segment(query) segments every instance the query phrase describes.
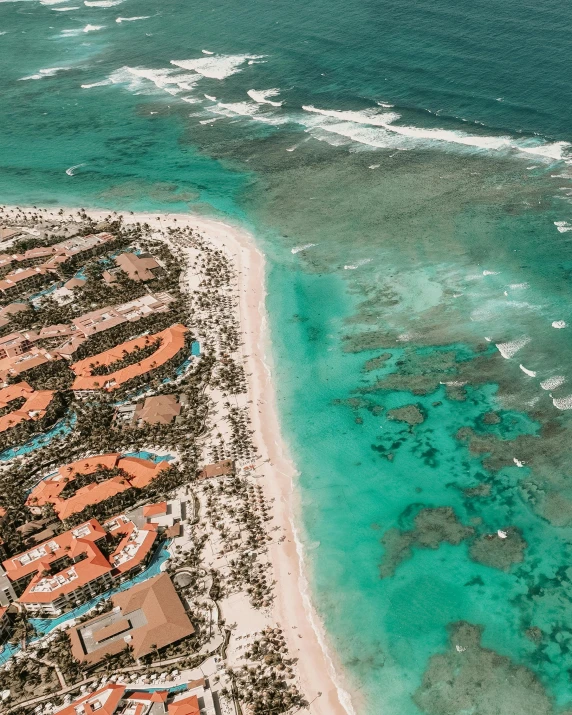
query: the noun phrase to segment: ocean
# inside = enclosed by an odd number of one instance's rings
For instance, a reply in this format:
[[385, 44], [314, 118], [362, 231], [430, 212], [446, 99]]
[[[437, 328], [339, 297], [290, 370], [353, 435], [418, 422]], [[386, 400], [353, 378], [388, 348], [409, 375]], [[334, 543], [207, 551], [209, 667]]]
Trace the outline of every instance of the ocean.
[[284, 436], [300, 474], [298, 521], [306, 554], [313, 598], [361, 715], [549, 715], [572, 709], [572, 461], [570, 454], [572, 391], [572, 323], [570, 289], [572, 273], [572, 161], [570, 5], [561, 2], [434, 0], [312, 0], [231, 0], [153, 3], [148, 0], [0, 0], [0, 200], [4, 203], [198, 212], [241, 224], [253, 232], [268, 258], [268, 308], [273, 344], [276, 388]]

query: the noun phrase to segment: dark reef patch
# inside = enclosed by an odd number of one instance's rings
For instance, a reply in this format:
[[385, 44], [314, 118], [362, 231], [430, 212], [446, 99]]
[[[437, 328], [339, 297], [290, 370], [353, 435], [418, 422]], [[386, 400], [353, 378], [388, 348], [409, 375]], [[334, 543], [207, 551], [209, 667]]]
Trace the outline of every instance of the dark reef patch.
[[425, 508], [418, 512], [414, 520], [414, 528], [406, 531], [398, 529], [389, 529], [382, 539], [384, 553], [380, 567], [380, 574], [383, 579], [394, 574], [396, 568], [401, 562], [411, 557], [413, 553], [413, 548], [420, 548], [437, 549], [442, 542], [457, 545], [467, 538], [473, 535], [474, 531], [471, 527], [464, 526], [457, 518], [452, 507], [439, 507], [435, 508]]
[[[436, 654], [430, 658], [420, 686], [412, 697], [415, 703], [426, 715], [459, 715], [464, 712], [476, 715], [551, 715], [557, 711], [540, 680], [526, 667], [513, 663], [510, 659], [482, 646], [481, 641], [483, 627], [464, 622], [457, 622], [448, 626], [450, 648], [444, 653]], [[569, 709], [560, 715], [571, 715]]]
[[524, 559], [524, 553], [527, 545], [519, 530], [513, 526], [500, 532], [492, 534], [482, 534], [473, 540], [469, 549], [469, 554], [472, 560], [507, 572], [514, 563], [521, 563]]

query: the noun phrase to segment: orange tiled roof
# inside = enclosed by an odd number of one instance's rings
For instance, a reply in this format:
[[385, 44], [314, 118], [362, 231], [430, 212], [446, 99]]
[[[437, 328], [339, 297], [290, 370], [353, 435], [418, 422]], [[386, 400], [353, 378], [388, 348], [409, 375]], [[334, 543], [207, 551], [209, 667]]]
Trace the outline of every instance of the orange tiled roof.
[[35, 275], [44, 275], [49, 272], [53, 272], [53, 268], [47, 268], [43, 266], [37, 266], [16, 271], [7, 275], [3, 280], [0, 280], [0, 291], [4, 292], [17, 286], [21, 282]]
[[58, 358], [59, 360], [60, 356], [55, 353], [51, 353], [39, 348], [33, 348], [32, 350], [13, 357], [7, 357], [0, 360], [0, 380], [4, 381], [9, 375], [18, 375], [32, 368]]
[[[98, 503], [132, 487], [142, 488], [150, 483], [164, 469], [168, 467], [167, 462], [155, 462], [134, 457], [121, 457], [119, 452], [82, 459], [59, 468], [58, 473], [44, 480], [34, 487], [26, 502], [28, 506], [41, 506], [51, 502], [60, 519], [64, 520], [72, 514], [81, 512], [86, 506]], [[128, 476], [117, 475], [99, 483], [94, 483], [81, 487], [69, 500], [58, 497], [65, 487], [78, 474], [91, 474], [102, 468], [108, 470], [117, 467], [125, 472]]]
[[[77, 376], [72, 386], [73, 390], [94, 390], [101, 389], [114, 390], [133, 378], [146, 373], [160, 366], [176, 355], [185, 346], [184, 336], [188, 330], [183, 324], [176, 324], [154, 335], [148, 335], [128, 341], [104, 352], [77, 362], [71, 366]], [[103, 376], [92, 376], [93, 366], [108, 366], [123, 358], [125, 353], [131, 353], [137, 348], [141, 349], [158, 339], [162, 342], [153, 354], [139, 362]]]
[[145, 505], [143, 508], [143, 516], [147, 517], [154, 516], [162, 514], [166, 514], [167, 510], [167, 501], [163, 501], [155, 504]]
[[168, 707], [168, 715], [200, 715], [200, 710], [197, 696], [193, 695], [172, 703]]
[[7, 255], [0, 256], [1, 266], [14, 261], [22, 261], [27, 259], [51, 256], [45, 263], [8, 274], [0, 283], [0, 291], [5, 291], [14, 287], [20, 282], [34, 275], [54, 272], [56, 267], [78, 253], [88, 250], [99, 244], [115, 239], [113, 235], [105, 233], [95, 235], [77, 236], [53, 245], [45, 247], [41, 246], [30, 249], [23, 254]]
[[[93, 519], [47, 541], [28, 551], [4, 561], [3, 565], [10, 580], [16, 581], [30, 574], [34, 574], [32, 579], [18, 599], [20, 603], [39, 604], [53, 602], [62, 595], [69, 594], [103, 576], [110, 573], [115, 577], [129, 571], [143, 561], [151, 549], [157, 537], [157, 532], [144, 526], [140, 529], [124, 515], [120, 515], [104, 523], [103, 528], [97, 520]], [[98, 547], [96, 542], [116, 530], [125, 535], [113, 553], [107, 558]], [[66, 556], [73, 560], [80, 556], [84, 557], [55, 574], [42, 575], [50, 568], [51, 563], [60, 559]]]
[[[163, 573], [113, 596], [112, 601], [118, 620], [138, 610], [142, 610], [146, 620], [143, 625], [132, 626], [128, 632], [131, 637], [129, 643], [133, 650], [133, 657], [137, 659], [145, 655], [192, 634], [194, 630], [183, 605], [167, 573]], [[68, 631], [72, 646], [72, 654], [77, 660], [92, 663], [100, 661], [106, 653], [113, 654], [120, 652], [125, 648], [125, 639], [119, 638], [96, 643], [96, 647], [88, 652], [79, 634], [82, 629], [89, 628], [95, 636], [98, 623], [106, 623], [109, 614], [104, 614], [72, 628]]]
[[92, 311], [72, 320], [77, 329], [87, 336], [106, 330], [120, 324], [126, 322], [126, 318], [121, 315], [111, 305], [97, 310]]
[[49, 390], [35, 391], [27, 382], [21, 382], [9, 386], [0, 390], [0, 408], [7, 407], [11, 401], [22, 397], [26, 398], [26, 402], [18, 409], [4, 415], [0, 419], [0, 433], [24, 421], [39, 419], [45, 415], [46, 409], [52, 400], [55, 393]]
[[2, 565], [11, 581], [15, 581], [36, 572], [46, 564], [61, 558], [70, 552], [76, 541], [80, 538], [83, 543], [93, 542], [105, 536], [105, 532], [97, 520], [92, 519], [76, 527], [36, 546], [29, 550], [5, 560]]
[[115, 263], [128, 275], [131, 280], [137, 281], [147, 281], [154, 278], [152, 270], [160, 267], [158, 262], [152, 256], [148, 255], [139, 256], [133, 253], [123, 253], [115, 258]]
[[126, 685], [109, 684], [94, 692], [86, 695], [74, 701], [64, 708], [58, 711], [58, 715], [77, 715], [82, 712], [80, 706], [83, 706], [83, 715], [114, 715], [126, 690]]

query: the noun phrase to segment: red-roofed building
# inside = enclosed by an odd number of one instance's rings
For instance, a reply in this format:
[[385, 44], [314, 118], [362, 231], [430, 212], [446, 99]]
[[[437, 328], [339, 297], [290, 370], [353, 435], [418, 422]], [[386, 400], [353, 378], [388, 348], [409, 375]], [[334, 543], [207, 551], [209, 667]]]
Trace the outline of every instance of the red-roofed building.
[[[72, 386], [73, 390], [80, 396], [88, 395], [90, 391], [104, 389], [111, 392], [135, 377], [145, 374], [159, 367], [175, 356], [185, 345], [185, 335], [189, 330], [182, 324], [176, 324], [154, 335], [148, 335], [125, 342], [111, 349], [73, 364], [72, 369], [77, 376]], [[158, 346], [154, 353], [138, 362], [105, 375], [92, 375], [94, 367], [103, 366], [107, 367], [120, 360], [137, 349], [143, 349], [156, 342]]]
[[[26, 504], [33, 510], [40, 510], [43, 505], [51, 502], [60, 519], [64, 520], [73, 514], [81, 512], [86, 506], [99, 503], [119, 493], [134, 487], [143, 488], [156, 478], [160, 472], [169, 466], [166, 461], [156, 462], [136, 457], [122, 457], [118, 452], [85, 458], [60, 467], [57, 473], [48, 477], [36, 485], [28, 497]], [[85, 475], [108, 471], [118, 468], [121, 473], [99, 481], [95, 481], [80, 488], [70, 498], [63, 498], [59, 495], [69, 483], [74, 481], [77, 475]]]
[[26, 400], [19, 408], [5, 414], [0, 417], [0, 433], [24, 421], [41, 419], [46, 413], [46, 409], [52, 400], [55, 393], [49, 390], [35, 391], [27, 382], [21, 382], [10, 385], [6, 388], [0, 389], [0, 409], [5, 409], [15, 400], [22, 398]]
[[143, 517], [150, 517], [159, 515], [163, 515], [167, 513], [167, 501], [163, 501], [155, 504], [145, 505], [143, 508]]
[[143, 691], [131, 691], [124, 685], [110, 683], [90, 694], [82, 696], [57, 712], [57, 715], [201, 715], [197, 697], [193, 695], [168, 704], [170, 698], [168, 690], [160, 690], [151, 692]]
[[[152, 524], [138, 528], [129, 518], [122, 514], [100, 525], [97, 520], [92, 519], [29, 550], [4, 561], [3, 567], [18, 596], [18, 602], [28, 611], [34, 614], [58, 615], [68, 606], [76, 606], [111, 587], [115, 581], [141, 569], [149, 558], [158, 535]], [[108, 539], [108, 535], [122, 535], [120, 542], [108, 558], [100, 548]]]

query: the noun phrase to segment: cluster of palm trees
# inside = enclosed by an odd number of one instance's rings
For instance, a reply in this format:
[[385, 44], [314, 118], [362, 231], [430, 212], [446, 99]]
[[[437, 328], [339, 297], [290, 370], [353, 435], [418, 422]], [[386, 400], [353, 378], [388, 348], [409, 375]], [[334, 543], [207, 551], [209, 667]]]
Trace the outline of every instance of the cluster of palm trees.
[[[229, 556], [230, 573], [225, 582], [225, 590], [239, 591], [244, 590], [248, 593], [252, 604], [256, 608], [264, 608], [271, 605], [273, 598], [272, 592], [274, 584], [268, 577], [269, 565], [258, 558], [264, 552], [270, 539], [263, 522], [270, 519], [268, 507], [259, 485], [253, 485], [243, 478], [237, 477], [229, 477], [218, 480], [217, 485], [207, 482], [204, 486], [206, 498], [206, 509], [205, 514], [214, 529], [218, 531], [224, 545], [223, 549]], [[232, 526], [229, 525], [226, 515], [231, 517]]]
[[294, 681], [294, 666], [297, 660], [289, 658], [287, 646], [281, 629], [266, 628], [258, 639], [254, 640], [249, 650], [243, 655], [250, 663], [229, 672], [232, 687], [241, 701], [247, 704], [252, 715], [268, 715], [284, 713], [306, 707], [308, 704]]

